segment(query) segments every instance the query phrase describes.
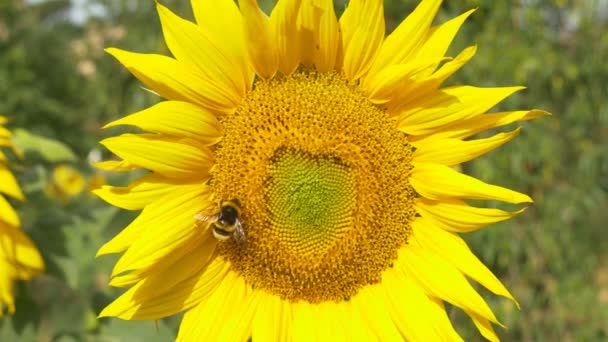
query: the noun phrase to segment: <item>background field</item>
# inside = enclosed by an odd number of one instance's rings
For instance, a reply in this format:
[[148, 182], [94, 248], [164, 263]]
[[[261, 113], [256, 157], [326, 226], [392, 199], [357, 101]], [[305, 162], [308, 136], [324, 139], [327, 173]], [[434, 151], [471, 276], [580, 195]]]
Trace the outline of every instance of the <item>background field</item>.
[[[538, 108], [551, 111], [554, 116], [520, 124], [524, 129], [518, 138], [499, 150], [463, 166], [466, 171], [486, 181], [530, 193], [537, 203], [516, 219], [467, 236], [472, 248], [507, 285], [521, 304], [519, 312], [512, 303], [484, 294], [508, 329], [497, 329], [505, 341], [600, 341], [608, 338], [608, 115], [608, 0], [547, 0], [495, 1], [451, 0], [443, 5], [436, 22], [442, 22], [471, 8], [478, 8], [463, 28], [451, 50], [452, 55], [471, 44], [479, 45], [477, 56], [448, 83], [485, 86], [524, 85], [528, 87], [500, 105], [501, 110]], [[111, 208], [84, 191], [75, 197], [48, 190], [52, 183], [52, 169], [66, 163], [80, 171], [87, 183], [97, 178], [88, 162], [108, 154], [96, 142], [116, 132], [104, 132], [99, 127], [115, 118], [141, 109], [158, 101], [102, 50], [110, 46], [141, 52], [167, 53], [152, 0], [124, 0], [76, 1], [77, 10], [71, 9], [68, 1], [44, 1], [0, 0], [0, 111], [12, 119], [8, 127], [19, 132], [17, 141], [26, 147], [26, 159], [13, 161], [14, 169], [29, 201], [16, 204], [26, 231], [38, 244], [47, 263], [47, 273], [31, 282], [18, 285], [17, 313], [0, 321], [0, 341], [168, 341], [175, 335], [180, 317], [154, 322], [128, 322], [112, 319], [96, 320], [96, 313], [120, 292], [106, 286], [115, 257], [94, 258], [95, 251], [136, 215]], [[392, 30], [415, 5], [413, 1], [391, 0], [384, 2], [388, 28]], [[466, 316], [456, 309], [449, 309], [457, 328], [468, 341], [481, 339]], [[162, 1], [187, 19], [192, 17], [187, 0]], [[125, 176], [102, 175], [115, 184], [127, 183]], [[345, 1], [336, 1], [336, 9], [343, 10]]]

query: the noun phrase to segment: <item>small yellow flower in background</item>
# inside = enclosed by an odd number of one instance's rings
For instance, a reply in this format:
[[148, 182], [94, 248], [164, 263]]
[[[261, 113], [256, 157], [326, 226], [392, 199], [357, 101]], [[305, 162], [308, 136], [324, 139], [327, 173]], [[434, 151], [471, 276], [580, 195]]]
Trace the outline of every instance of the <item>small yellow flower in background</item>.
[[497, 340], [492, 324], [501, 325], [488, 305], [470, 284], [471, 279], [496, 294], [515, 301], [510, 293], [469, 249], [459, 233], [471, 232], [522, 213], [469, 206], [464, 199], [497, 200], [512, 203], [532, 203], [527, 195], [479, 181], [452, 168], [493, 150], [517, 136], [519, 129], [482, 139], [464, 140], [490, 128], [547, 115], [543, 111], [529, 110], [485, 114], [489, 109], [523, 87], [483, 88], [464, 86], [441, 87], [442, 83], [475, 55], [475, 45], [452, 57], [444, 56], [452, 40], [472, 10], [437, 26], [430, 25], [442, 1], [425, 0], [386, 38], [382, 0], [352, 0], [338, 21], [331, 0], [280, 0], [267, 18], [254, 0], [239, 0], [240, 9], [232, 0], [192, 0], [196, 24], [180, 18], [162, 5], [157, 5], [165, 40], [174, 57], [134, 53], [112, 48], [107, 50], [149, 88], [168, 100], [105, 126], [131, 125], [151, 133], [123, 134], [101, 142], [122, 160], [96, 163], [99, 168], [112, 171], [149, 170], [147, 174], [124, 187], [104, 186], [94, 192], [109, 203], [128, 210], [143, 210], [137, 219], [98, 251], [98, 255], [123, 252], [112, 273], [111, 285], [129, 289], [99, 314], [127, 319], [157, 319], [185, 311], [177, 340], [192, 341], [360, 340], [365, 341], [409, 340], [416, 341], [460, 340], [444, 309], [445, 301], [465, 311], [486, 339]]
[[[44, 270], [44, 264], [39, 252], [31, 240], [21, 231], [19, 217], [5, 197], [10, 197], [21, 201], [25, 199], [21, 190], [9, 168], [7, 156], [0, 149], [0, 318], [7, 308], [9, 313], [15, 312], [14, 295], [14, 281], [19, 280], [27, 280]], [[0, 116], [0, 147], [16, 148], [11, 141], [11, 133], [3, 126], [7, 121], [5, 117]]]
[[86, 181], [80, 171], [68, 165], [63, 164], [57, 166], [54, 168], [50, 179], [45, 190], [48, 196], [49, 196], [62, 201], [66, 201], [80, 194], [84, 190]]

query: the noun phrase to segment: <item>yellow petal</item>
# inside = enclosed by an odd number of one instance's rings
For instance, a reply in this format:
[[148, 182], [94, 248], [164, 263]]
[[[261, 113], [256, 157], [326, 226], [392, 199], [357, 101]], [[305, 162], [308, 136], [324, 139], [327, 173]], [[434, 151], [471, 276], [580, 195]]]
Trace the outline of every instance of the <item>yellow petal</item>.
[[448, 78], [456, 72], [463, 66], [471, 60], [475, 55], [477, 51], [477, 46], [473, 45], [468, 47], [464, 49], [452, 60], [444, 64], [429, 77], [425, 82], [427, 83], [431, 83], [437, 87], [440, 85]]
[[204, 108], [187, 102], [175, 101], [164, 101], [146, 109], [117, 120], [105, 125], [104, 128], [114, 127], [121, 125], [132, 125], [147, 131], [172, 136], [194, 139], [206, 145], [214, 144], [220, 140], [222, 135], [222, 129], [220, 124], [214, 114]]
[[454, 199], [448, 200], [444, 199], [436, 201], [423, 198], [419, 198], [415, 204], [417, 212], [424, 218], [431, 221], [437, 226], [445, 230], [462, 233], [474, 231], [490, 224], [503, 221], [511, 218], [523, 212], [527, 208], [523, 208], [514, 212], [509, 212], [493, 208], [477, 208], [469, 205], [462, 201]]
[[251, 335], [251, 326], [259, 301], [258, 291], [254, 291], [246, 285], [242, 277], [230, 272], [219, 287], [205, 300], [196, 307], [185, 313], [178, 335], [177, 341], [246, 341]]
[[362, 77], [368, 72], [372, 62], [377, 54], [380, 46], [384, 39], [385, 27], [383, 5], [383, 1], [379, 0], [352, 0], [349, 3], [339, 21], [341, 32], [342, 43], [341, 54], [343, 71], [349, 80], [356, 80]]
[[[11, 277], [5, 276], [0, 278], [0, 305], [6, 308], [9, 313], [12, 314], [15, 312], [14, 293], [14, 279]], [[2, 318], [5, 310], [0, 310], [0, 318]], [[4, 265], [1, 266], [4, 267]]]
[[284, 75], [289, 75], [296, 69], [300, 62], [300, 57], [301, 53], [299, 32], [296, 24], [301, 3], [301, 0], [279, 0], [272, 11], [270, 18], [270, 26], [278, 54], [279, 64], [279, 69]]
[[405, 276], [396, 270], [392, 268], [387, 270], [383, 273], [382, 286], [384, 288], [385, 298], [389, 312], [393, 320], [405, 338], [410, 341], [449, 341], [450, 334], [451, 323], [441, 320], [437, 314], [432, 301], [414, 281], [411, 277]]
[[337, 302], [322, 302], [314, 305], [315, 315], [317, 319], [317, 332], [320, 341], [344, 341], [344, 342], [353, 340], [351, 336], [354, 332], [352, 328], [352, 318], [349, 310], [347, 314], [345, 308], [350, 305], [346, 302], [335, 303]]
[[427, 71], [432, 70], [433, 64], [414, 75], [414, 78], [408, 82], [403, 82], [398, 90], [393, 93], [393, 97], [387, 105], [390, 115], [398, 114], [408, 107], [409, 103], [436, 91], [446, 79], [452, 75], [470, 60], [476, 53], [476, 46], [471, 46], [466, 48], [458, 55], [454, 59], [450, 60], [444, 64], [437, 70], [430, 75], [425, 77]]
[[423, 219], [418, 218], [412, 223], [412, 227], [415, 238], [422, 248], [434, 253], [442, 258], [456, 268], [461, 272], [477, 282], [495, 294], [502, 296], [511, 300], [518, 305], [512, 295], [496, 277], [471, 251], [464, 240], [458, 235], [436, 227]]
[[149, 174], [135, 180], [125, 187], [118, 187], [106, 185], [92, 191], [95, 194], [110, 204], [117, 207], [129, 210], [138, 210], [142, 209], [146, 206], [173, 191], [181, 186], [191, 186], [194, 184], [173, 181], [156, 174]]
[[489, 129], [506, 125], [519, 121], [529, 120], [552, 114], [539, 110], [529, 110], [527, 111], [522, 111], [504, 112], [481, 115], [470, 119], [457, 122], [444, 128], [438, 132], [434, 132], [428, 135], [417, 136], [411, 137], [414, 141], [419, 140], [428, 140], [452, 138], [457, 139], [463, 139], [478, 133]]
[[14, 176], [8, 168], [8, 166], [4, 163], [0, 163], [0, 194], [5, 194], [19, 200], [26, 200]]
[[244, 51], [245, 47], [245, 43], [243, 25], [243, 20], [235, 1], [231, 0], [191, 0], [191, 6], [197, 23], [203, 30], [205, 34], [211, 37], [224, 38], [224, 43], [222, 48], [226, 48], [230, 51]]
[[137, 78], [150, 88], [161, 96], [170, 100], [186, 101], [198, 104], [206, 108], [222, 113], [233, 113], [240, 101], [231, 90], [206, 77], [191, 67], [172, 58], [154, 54], [139, 54], [112, 48], [105, 50], [114, 57]]
[[431, 24], [441, 4], [442, 0], [423, 0], [409, 16], [386, 38], [379, 51], [378, 55], [371, 68], [370, 75], [388, 66], [398, 64], [403, 64], [407, 62], [409, 56], [411, 56], [424, 41]]
[[414, 163], [414, 168], [411, 177], [411, 184], [418, 193], [422, 196], [429, 199], [461, 198], [472, 199], [498, 200], [510, 203], [531, 203], [532, 199], [527, 195], [508, 189], [486, 183], [469, 176], [460, 173], [447, 166], [437, 164], [419, 163]]
[[269, 79], [273, 77], [277, 71], [279, 66], [279, 54], [275, 45], [274, 37], [272, 33], [269, 20], [258, 6], [257, 0], [241, 0], [239, 3], [240, 10], [243, 16], [243, 23], [245, 31], [246, 44], [251, 65], [258, 75], [265, 79]]
[[124, 134], [119, 136], [105, 139], [100, 143], [118, 156], [136, 165], [158, 173], [168, 178], [189, 179], [194, 179], [203, 180], [207, 178], [209, 170], [213, 164], [213, 152], [208, 148], [193, 141], [177, 140], [173, 138], [149, 134]]
[[102, 310], [98, 317], [108, 317], [112, 316], [127, 320], [136, 319], [159, 319], [192, 308], [206, 298], [222, 289], [222, 283], [229, 273], [230, 265], [219, 258], [216, 258], [198, 274], [169, 287], [164, 286], [163, 283], [166, 279], [164, 274], [159, 275], [151, 274], [150, 278], [136, 284]]
[[441, 58], [445, 55], [456, 34], [464, 22], [475, 10], [470, 10], [461, 15], [448, 21], [443, 24], [436, 27], [433, 27], [429, 30], [428, 35], [424, 42], [416, 52], [414, 59], [431, 60]]
[[465, 141], [458, 139], [426, 140], [420, 140], [414, 143], [416, 150], [413, 154], [414, 159], [418, 162], [438, 163], [449, 166], [453, 166], [474, 159], [499, 147], [516, 137], [520, 131], [520, 127], [510, 133], [499, 133], [491, 137], [487, 138]]
[[415, 83], [414, 79], [417, 74], [421, 73], [430, 68], [433, 68], [441, 60], [417, 60], [411, 63], [386, 66], [378, 72], [374, 74], [370, 74], [365, 80], [362, 86], [366, 92], [371, 102], [378, 104], [383, 104], [394, 100], [396, 94], [401, 95], [405, 89], [407, 89], [411, 83]]
[[146, 228], [145, 224], [139, 224], [142, 223], [147, 223], [152, 218], [148, 218], [154, 213], [154, 208], [144, 209], [140, 215], [125, 228], [120, 231], [115, 237], [101, 246], [97, 252], [96, 256], [99, 256], [108, 254], [119, 253], [125, 250], [144, 232]]
[[127, 273], [116, 276], [111, 279], [109, 283], [110, 286], [115, 287], [121, 288], [126, 287], [130, 287], [140, 281], [144, 278], [141, 274], [142, 273], [133, 272], [129, 272], [131, 273]]
[[433, 311], [436, 318], [444, 328], [447, 335], [449, 336], [448, 341], [463, 341], [462, 337], [458, 333], [454, 328], [450, 319], [446, 311], [444, 303], [441, 299], [430, 297], [432, 303], [431, 308], [432, 312]]
[[7, 128], [0, 126], [0, 138], [9, 138], [13, 135], [11, 133]]
[[426, 96], [431, 93], [437, 91], [443, 82], [455, 73], [473, 58], [477, 50], [477, 46], [469, 46], [463, 50], [453, 59], [444, 64], [432, 74], [428, 77], [424, 77], [425, 71], [430, 70], [430, 68], [416, 75], [415, 82], [412, 82], [403, 87], [399, 93], [396, 93], [394, 98], [389, 105], [389, 111], [398, 113], [409, 106], [411, 102]]
[[238, 74], [243, 76], [247, 87], [250, 88], [252, 83], [254, 74], [253, 71], [245, 61], [244, 57], [247, 52], [247, 48], [245, 38], [244, 21], [234, 0], [195, 0], [190, 2], [198, 25], [215, 46], [220, 47], [225, 51], [227, 58], [235, 62], [231, 67], [239, 68]]
[[139, 169], [139, 166], [135, 165], [124, 160], [111, 160], [107, 161], [95, 162], [91, 163], [91, 165], [99, 169], [107, 171], [121, 172], [125, 172], [134, 170]]
[[314, 63], [317, 69], [322, 72], [329, 72], [335, 68], [338, 51], [338, 47], [340, 43], [339, 38], [339, 26], [334, 8], [334, 4], [332, 0], [317, 0], [316, 2], [324, 13], [321, 15], [318, 34], [319, 38], [319, 48], [315, 57]]
[[469, 283], [462, 273], [432, 252], [424, 249], [414, 241], [413, 241], [400, 250], [398, 259], [395, 263], [395, 268], [400, 271], [404, 272], [405, 276], [414, 280], [419, 284], [426, 294], [439, 298], [459, 307], [476, 313], [496, 324], [500, 324], [488, 305]]
[[13, 145], [11, 140], [9, 138], [0, 136], [0, 146], [6, 146], [8, 147]]
[[4, 197], [5, 196], [0, 195], [0, 222], [3, 222], [10, 226], [15, 227], [20, 227], [20, 219], [15, 211], [9, 203]]
[[365, 327], [372, 332], [378, 341], [402, 341], [401, 335], [389, 313], [388, 304], [384, 299], [384, 291], [381, 284], [363, 287], [351, 300], [354, 310], [360, 314]]
[[443, 126], [474, 117], [484, 113], [488, 110], [507, 97], [517, 91], [524, 87], [480, 88], [469, 86], [456, 86], [445, 88], [416, 100], [408, 103], [407, 108], [400, 113], [398, 128], [407, 134], [416, 135], [426, 134], [440, 130]]
[[[165, 289], [169, 289], [176, 284], [199, 274], [215, 257], [215, 249], [217, 245], [217, 241], [213, 236], [210, 230], [207, 229], [194, 236], [182, 246], [173, 249], [155, 263], [152, 267], [140, 269], [113, 277], [109, 285], [119, 287], [129, 286], [139, 281], [144, 281], [147, 287], [156, 292], [161, 292]], [[160, 282], [160, 284], [154, 284], [155, 281]], [[140, 292], [146, 291], [140, 288]]]
[[298, 37], [300, 44], [300, 63], [305, 66], [309, 67], [313, 65], [317, 51], [320, 46], [318, 33], [320, 24], [321, 17], [323, 13], [322, 9], [312, 0], [302, 0], [298, 14], [297, 23]]
[[252, 327], [252, 332], [251, 339], [257, 341], [276, 341], [283, 342], [292, 341], [292, 316], [291, 303], [284, 301], [278, 297], [267, 293], [263, 291], [258, 291], [260, 297], [259, 302], [258, 311], [253, 320]]
[[[146, 206], [138, 217], [129, 224], [126, 228], [122, 230], [111, 240], [102, 246], [97, 252], [97, 256], [114, 253], [118, 253], [124, 251], [146, 232], [153, 225], [164, 225], [164, 211], [172, 209], [171, 205], [175, 203], [174, 199], [181, 196], [185, 193], [191, 192], [204, 187], [195, 185], [180, 187], [175, 188], [164, 197], [160, 197], [154, 202]], [[211, 203], [210, 198], [212, 193], [205, 189], [199, 189], [202, 191], [201, 195], [200, 210], [206, 209]]]
[[31, 239], [19, 228], [12, 227], [0, 222], [0, 261], [7, 262], [11, 265], [12, 270], [2, 270], [5, 272], [9, 272], [13, 273], [14, 277], [25, 280], [30, 278], [44, 270], [44, 262], [38, 250]]
[[[145, 219], [149, 225], [141, 233], [117, 262], [112, 272], [112, 276], [128, 271], [146, 269], [153, 266], [173, 249], [182, 247], [187, 244], [189, 240], [204, 233], [205, 229], [197, 225], [195, 215], [201, 211], [209, 201], [209, 191], [207, 187], [196, 185], [175, 190], [172, 194], [159, 199], [159, 201], [149, 205], [144, 212], [146, 216], [140, 215], [139, 222], [134, 221], [130, 224], [142, 224]], [[155, 209], [152, 213], [149, 209]]]
[[[316, 318], [318, 329], [319, 341], [358, 341], [365, 342], [380, 341], [363, 318], [362, 313], [349, 301], [337, 302], [323, 302], [315, 305]], [[390, 322], [381, 322], [384, 324], [394, 325]], [[340, 330], [341, 334], [335, 332]]]
[[496, 334], [492, 325], [489, 321], [476, 313], [465, 310], [467, 314], [473, 321], [476, 327], [479, 331], [483, 337], [492, 342], [499, 342], [500, 340]]
[[312, 304], [304, 301], [300, 301], [291, 305], [293, 318], [292, 325], [292, 338], [294, 342], [307, 341], [320, 341], [319, 337], [315, 328], [316, 328], [317, 317], [315, 317], [315, 313]]
[[[246, 74], [247, 68], [246, 64], [242, 57], [229, 56], [227, 49], [223, 48], [221, 43], [212, 41], [199, 26], [176, 15], [167, 8], [157, 2], [157, 7], [166, 44], [179, 62], [195, 68], [194, 72], [200, 72], [205, 80], [224, 91], [224, 95], [230, 98], [230, 103], [239, 104], [249, 87]], [[233, 25], [238, 24], [229, 22], [225, 25]]]
[[[293, 342], [318, 341], [353, 341], [355, 330], [353, 324], [350, 308], [345, 308], [350, 305], [345, 302], [336, 303], [334, 302], [324, 302], [316, 304], [312, 304], [304, 301], [300, 301], [292, 305], [293, 313]], [[356, 330], [361, 331], [360, 326]], [[358, 336], [360, 339], [364, 336]]]
[[339, 28], [332, 0], [306, 0], [302, 2], [298, 20], [300, 24], [302, 61], [302, 65], [314, 64], [317, 70], [323, 72], [328, 72], [334, 69], [336, 62], [339, 39]]

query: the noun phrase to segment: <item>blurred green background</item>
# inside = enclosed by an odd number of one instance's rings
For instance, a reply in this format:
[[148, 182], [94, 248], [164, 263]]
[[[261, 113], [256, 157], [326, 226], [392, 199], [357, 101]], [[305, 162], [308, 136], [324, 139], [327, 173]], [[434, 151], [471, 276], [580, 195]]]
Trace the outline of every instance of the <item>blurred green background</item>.
[[[540, 108], [552, 112], [553, 116], [519, 124], [525, 127], [519, 137], [503, 148], [464, 166], [466, 171], [486, 181], [529, 193], [537, 202], [518, 218], [466, 236], [476, 254], [503, 280], [521, 304], [520, 312], [512, 303], [484, 294], [507, 329], [496, 328], [504, 341], [608, 341], [608, 197], [608, 0], [523, 0], [519, 1], [453, 0], [443, 4], [436, 22], [442, 22], [471, 8], [478, 8], [463, 28], [452, 47], [451, 56], [470, 44], [478, 44], [478, 54], [448, 83], [487, 86], [525, 85], [529, 87], [501, 104], [499, 110]], [[15, 203], [27, 232], [39, 246], [47, 263], [47, 273], [30, 282], [18, 284], [17, 314], [0, 320], [0, 341], [168, 341], [175, 337], [179, 316], [157, 322], [126, 322], [114, 319], [96, 319], [96, 314], [120, 292], [106, 286], [115, 257], [94, 258], [95, 251], [128, 223], [136, 213], [116, 210], [88, 194], [86, 188], [100, 176], [115, 184], [125, 184], [128, 176], [98, 174], [88, 164], [107, 154], [96, 142], [109, 134], [99, 128], [114, 118], [140, 110], [158, 101], [102, 49], [111, 46], [139, 52], [166, 53], [153, 0], [50, 0], [42, 1], [0, 0], [0, 112], [12, 119], [8, 126], [17, 133], [17, 142], [27, 151], [25, 160], [14, 158], [13, 166], [29, 202]], [[54, 185], [53, 170], [64, 163], [79, 171], [84, 191], [74, 196]], [[392, 29], [415, 7], [416, 1], [385, 0], [388, 30]], [[482, 340], [472, 324], [461, 311], [450, 308], [450, 314], [465, 340]], [[165, 4], [186, 18], [192, 18], [188, 0], [164, 0]], [[345, 1], [336, 1], [337, 11], [342, 12]], [[273, 1], [261, 1], [268, 9]]]

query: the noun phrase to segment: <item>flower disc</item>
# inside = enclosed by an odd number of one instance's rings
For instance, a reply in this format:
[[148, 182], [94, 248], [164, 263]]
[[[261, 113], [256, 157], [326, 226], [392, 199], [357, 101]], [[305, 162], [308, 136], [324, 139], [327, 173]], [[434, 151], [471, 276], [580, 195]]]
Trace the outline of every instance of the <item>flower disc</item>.
[[405, 134], [398, 131], [394, 120], [383, 110], [371, 104], [359, 90], [338, 73], [321, 73], [302, 71], [289, 76], [258, 82], [234, 115], [225, 116], [222, 120], [225, 135], [216, 152], [216, 162], [211, 183], [218, 199], [238, 198], [242, 205], [242, 220], [247, 237], [246, 244], [233, 240], [221, 245], [220, 252], [250, 284], [292, 301], [302, 300], [317, 302], [351, 298], [362, 286], [379, 282], [382, 272], [397, 258], [397, 250], [406, 243], [413, 217], [415, 194], [408, 180], [411, 169], [411, 148]]

